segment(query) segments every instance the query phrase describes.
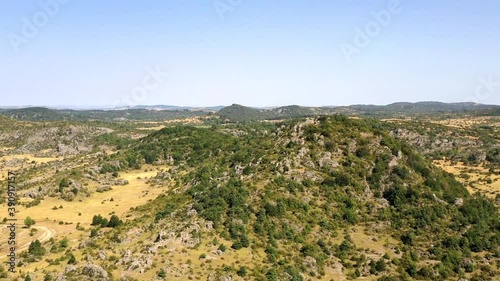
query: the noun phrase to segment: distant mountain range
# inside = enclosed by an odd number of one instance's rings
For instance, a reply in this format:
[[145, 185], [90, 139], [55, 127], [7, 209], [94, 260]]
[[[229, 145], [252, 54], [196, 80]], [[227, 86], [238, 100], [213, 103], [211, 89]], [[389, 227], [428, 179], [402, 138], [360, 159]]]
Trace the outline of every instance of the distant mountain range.
[[39, 107], [16, 108], [10, 107], [0, 107], [0, 113], [11, 118], [23, 120], [38, 121], [59, 121], [114, 120], [122, 121], [129, 120], [166, 120], [215, 114], [226, 120], [235, 122], [259, 120], [288, 118], [309, 116], [338, 114], [380, 117], [403, 116], [417, 116], [421, 114], [458, 113], [469, 113], [487, 115], [500, 115], [500, 106], [470, 103], [416, 102], [418, 103], [399, 102], [386, 105], [364, 105], [309, 107], [294, 105], [270, 108], [257, 108], [234, 104], [226, 107], [222, 106], [206, 107], [187, 107], [167, 105], [141, 105], [129, 108], [96, 109], [90, 110], [58, 109]]
[[31, 108], [9, 109], [0, 109], [0, 113], [6, 116], [14, 119], [30, 121], [89, 121], [93, 120], [108, 121], [121, 121], [144, 120], [149, 120], [156, 121], [177, 119], [207, 115], [209, 112], [199, 110], [195, 111], [191, 110], [162, 110], [140, 109], [108, 110], [73, 110], [65, 109], [61, 110], [44, 108], [45, 107], [29, 107]]

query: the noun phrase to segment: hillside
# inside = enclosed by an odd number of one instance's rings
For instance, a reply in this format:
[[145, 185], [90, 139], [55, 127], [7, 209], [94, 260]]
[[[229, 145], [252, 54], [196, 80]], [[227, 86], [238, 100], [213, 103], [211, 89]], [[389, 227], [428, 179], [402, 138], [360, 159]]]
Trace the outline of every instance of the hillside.
[[220, 118], [225, 119], [236, 122], [261, 120], [266, 118], [266, 113], [265, 115], [264, 110], [260, 110], [255, 108], [247, 107], [238, 104], [234, 104], [228, 107], [224, 107], [217, 112], [217, 114]]
[[286, 119], [311, 116], [324, 115], [330, 115], [335, 114], [334, 110], [330, 108], [308, 107], [294, 105], [265, 109], [253, 108], [235, 104], [223, 108], [216, 113], [221, 119], [233, 122], [238, 122], [262, 120], [267, 120]]
[[[274, 124], [254, 123], [203, 129], [186, 126], [165, 128], [138, 141], [126, 149], [98, 161], [102, 171], [128, 174], [140, 167], [161, 166], [155, 177], [147, 179], [151, 192], [163, 190], [162, 194], [147, 204], [133, 208], [116, 227], [99, 226], [101, 218], [97, 217], [92, 228], [86, 228], [79, 243], [85, 247], [72, 247], [79, 265], [86, 254], [94, 265], [115, 276], [127, 276], [142, 280], [158, 277], [173, 280], [199, 279], [218, 280], [338, 280], [360, 277], [385, 280], [424, 279], [443, 280], [456, 279], [460, 276], [488, 278], [498, 273], [499, 215], [494, 204], [481, 196], [470, 196], [466, 189], [451, 176], [424, 159], [407, 144], [392, 137], [378, 121], [333, 116]], [[81, 177], [75, 172], [71, 177], [82, 184], [91, 186], [103, 180], [94, 173], [90, 178]], [[87, 280], [85, 276], [74, 271], [66, 275], [67, 280]]]
[[287, 106], [275, 108], [270, 110], [269, 113], [270, 118], [283, 118], [304, 117], [309, 116], [318, 115], [317, 110], [317, 108], [299, 106], [297, 105], [290, 105], [292, 106]]
[[5, 116], [0, 114], [0, 125], [6, 125], [4, 124], [12, 123], [13, 121], [13, 120]]
[[57, 111], [41, 107], [32, 107], [30, 108], [10, 109], [2, 112], [2, 114], [8, 117], [15, 119], [23, 120], [46, 121], [50, 121], [63, 120], [66, 118]]

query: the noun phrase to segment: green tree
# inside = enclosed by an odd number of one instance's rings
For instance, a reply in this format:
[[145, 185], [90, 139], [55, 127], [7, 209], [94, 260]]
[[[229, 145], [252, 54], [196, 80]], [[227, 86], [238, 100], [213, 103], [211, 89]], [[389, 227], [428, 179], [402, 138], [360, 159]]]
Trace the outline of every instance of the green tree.
[[68, 261], [68, 264], [76, 264], [77, 260], [76, 262], [76, 257], [72, 254], [70, 254], [70, 257]]
[[92, 221], [91, 225], [96, 226], [100, 226], [104, 227], [108, 226], [108, 221], [107, 219], [103, 217], [99, 214], [100, 215], [94, 215]]
[[102, 225], [101, 224], [101, 223], [103, 219], [103, 218], [100, 214], [98, 215], [94, 215], [92, 221], [91, 225], [94, 226]]
[[53, 279], [53, 277], [51, 273], [46, 273], [44, 276], [44, 277], [43, 281], [52, 281]]
[[225, 252], [227, 248], [226, 247], [224, 244], [220, 244], [218, 248], [218, 250], [223, 251], [221, 252]]
[[60, 243], [60, 247], [63, 248], [67, 248], [68, 246], [69, 241], [67, 237], [66, 237], [62, 239]]
[[58, 191], [61, 192], [65, 189], [64, 188], [68, 187], [69, 185], [69, 180], [67, 178], [63, 178], [60, 182], [59, 184], [59, 188]]
[[241, 266], [237, 272], [237, 275], [241, 277], [245, 277], [247, 274], [247, 272], [246, 267], [242, 266], [242, 268]]
[[119, 226], [123, 224], [123, 221], [119, 219], [119, 217], [115, 215], [112, 215], [107, 225], [109, 227], [114, 228]]
[[36, 224], [36, 221], [32, 219], [32, 218], [28, 216], [24, 221], [24, 223], [29, 229], [32, 225]]
[[160, 269], [160, 270], [157, 275], [159, 278], [164, 279], [165, 279], [167, 275], [164, 269]]
[[36, 256], [40, 256], [44, 255], [46, 251], [39, 240], [34, 240], [36, 241], [31, 242], [30, 247], [29, 245], [28, 253], [32, 254]]

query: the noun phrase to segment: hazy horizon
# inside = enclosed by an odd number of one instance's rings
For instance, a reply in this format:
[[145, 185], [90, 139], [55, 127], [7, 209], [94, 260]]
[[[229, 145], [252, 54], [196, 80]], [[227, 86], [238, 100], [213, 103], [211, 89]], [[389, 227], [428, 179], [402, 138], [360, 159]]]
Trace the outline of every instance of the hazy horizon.
[[304, 106], [339, 106], [357, 104], [385, 105], [396, 102], [436, 101], [448, 103], [465, 101], [500, 105], [500, 58], [497, 54], [500, 46], [498, 11], [500, 7], [499, 1], [422, 1], [396, 0], [313, 2], [303, 0], [289, 1], [235, 1], [221, 0], [176, 2], [172, 1], [116, 2], [53, 0], [0, 2], [0, 61], [3, 66], [0, 71], [0, 106], [101, 107], [148, 105], [171, 105], [201, 107], [237, 104], [256, 107], [270, 107], [296, 104]]
[[[144, 104], [129, 106], [128, 105], [128, 109], [133, 109], [145, 107], [166, 107], [174, 109], [194, 109], [201, 108], [199, 109], [216, 108], [221, 107], [219, 108], [227, 107], [233, 105], [238, 105], [255, 108], [264, 109], [269, 109], [290, 106], [317, 107], [325, 107], [323, 108], [332, 107], [343, 107], [360, 105], [377, 106], [385, 106], [393, 104], [402, 103], [408, 103], [404, 101], [400, 101], [387, 104], [356, 104], [334, 105], [314, 105], [306, 106], [298, 104], [267, 105], [265, 106], [252, 106], [243, 104], [235, 103], [220, 105], [193, 106], [187, 105], [158, 104], [152, 104], [150, 105]], [[47, 105], [22, 105], [14, 106], [4, 105], [0, 105], [0, 109], [8, 109], [31, 108], [44, 108], [56, 110], [107, 110], [122, 109], [127, 108], [127, 106], [112, 107], [106, 106], [93, 106], [71, 105], [59, 105], [55, 106]], [[496, 106], [500, 106], [500, 105], [496, 104], [483, 104], [481, 103], [477, 105]], [[438, 102], [440, 101], [420, 101], [418, 102], [412, 102], [415, 103]], [[452, 102], [444, 104], [454, 104]]]

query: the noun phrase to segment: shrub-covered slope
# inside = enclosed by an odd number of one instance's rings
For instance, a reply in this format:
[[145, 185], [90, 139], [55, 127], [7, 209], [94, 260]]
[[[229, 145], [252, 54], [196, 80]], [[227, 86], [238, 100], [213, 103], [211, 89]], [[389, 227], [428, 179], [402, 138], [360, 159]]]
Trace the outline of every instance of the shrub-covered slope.
[[[95, 246], [86, 251], [93, 256], [103, 247], [120, 255], [120, 260], [153, 260], [130, 267], [126, 262], [111, 263], [103, 262], [102, 266], [110, 271], [117, 270], [133, 277], [134, 272], [156, 270], [159, 277], [171, 280], [181, 280], [186, 277], [219, 280], [224, 277], [239, 280], [331, 280], [369, 276], [373, 279], [390, 280], [422, 279], [444, 280], [462, 277], [487, 279], [498, 274], [500, 221], [497, 208], [489, 201], [477, 195], [472, 196], [450, 175], [432, 165], [406, 144], [392, 137], [375, 121], [334, 116], [264, 125], [259, 123], [202, 129], [190, 127], [165, 128], [141, 140], [134, 146], [113, 156], [131, 170], [145, 163], [170, 166], [170, 170], [159, 173], [150, 183], [169, 186], [169, 191], [148, 204], [134, 210], [134, 219], [100, 236], [91, 238]], [[120, 241], [127, 241], [127, 251], [122, 250]]]

